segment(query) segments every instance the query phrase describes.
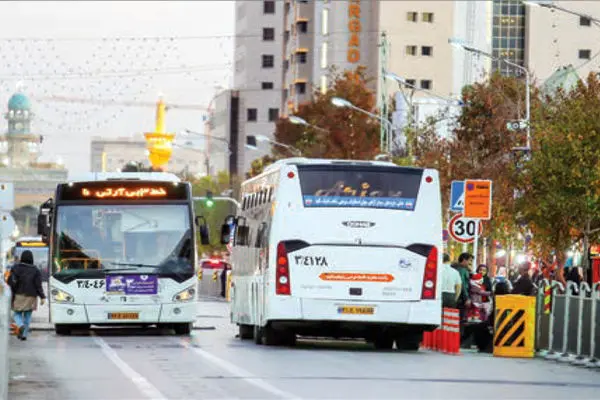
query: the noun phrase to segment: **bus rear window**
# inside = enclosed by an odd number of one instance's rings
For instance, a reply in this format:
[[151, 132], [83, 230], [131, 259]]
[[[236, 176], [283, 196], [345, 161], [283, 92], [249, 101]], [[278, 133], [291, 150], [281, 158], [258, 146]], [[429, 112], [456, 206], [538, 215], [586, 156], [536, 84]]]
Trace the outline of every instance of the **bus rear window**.
[[344, 166], [299, 165], [298, 169], [304, 207], [374, 208], [413, 211], [415, 207], [421, 181], [423, 170], [394, 167]]

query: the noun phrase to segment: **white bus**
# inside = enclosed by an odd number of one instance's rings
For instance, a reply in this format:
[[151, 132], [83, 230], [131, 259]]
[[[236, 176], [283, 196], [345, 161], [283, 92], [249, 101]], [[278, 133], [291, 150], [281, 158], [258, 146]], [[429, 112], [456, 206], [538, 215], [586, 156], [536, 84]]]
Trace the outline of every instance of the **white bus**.
[[[257, 344], [295, 344], [296, 336], [364, 338], [380, 349], [392, 348], [395, 342], [398, 349], [417, 350], [423, 331], [432, 330], [441, 324], [441, 297], [440, 280], [442, 256], [442, 217], [439, 178], [437, 170], [402, 167], [387, 162], [345, 161], [294, 158], [280, 161], [268, 167], [262, 174], [243, 183], [240, 215], [235, 218], [236, 226], [233, 236], [231, 321], [239, 326], [239, 337], [247, 339], [254, 338]], [[222, 229], [222, 243], [228, 242], [229, 231], [226, 223]]]
[[[175, 175], [164, 173], [102, 173], [81, 180], [57, 185], [55, 196], [41, 206], [38, 218], [38, 231], [49, 245], [49, 264], [51, 268], [49, 283], [49, 299], [51, 319], [57, 334], [68, 335], [74, 329], [89, 329], [91, 325], [155, 326], [175, 329], [177, 334], [189, 334], [196, 315], [196, 287], [195, 266], [197, 262], [194, 216], [190, 184], [179, 181]], [[202, 242], [207, 242], [206, 225], [201, 225]]]

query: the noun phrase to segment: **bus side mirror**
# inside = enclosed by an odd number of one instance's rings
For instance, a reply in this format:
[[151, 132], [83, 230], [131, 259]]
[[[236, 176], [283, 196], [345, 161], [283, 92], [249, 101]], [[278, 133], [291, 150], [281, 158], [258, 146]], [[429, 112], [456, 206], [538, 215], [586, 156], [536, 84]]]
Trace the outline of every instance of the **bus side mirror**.
[[221, 244], [225, 245], [230, 243], [231, 228], [229, 224], [223, 224], [221, 228]]
[[209, 245], [210, 243], [209, 228], [205, 218], [202, 216], [196, 216], [195, 221], [195, 222], [199, 229], [200, 240], [202, 245]]
[[47, 214], [39, 214], [37, 218], [37, 231], [38, 235], [42, 236], [43, 239], [48, 237], [49, 235], [49, 215]]

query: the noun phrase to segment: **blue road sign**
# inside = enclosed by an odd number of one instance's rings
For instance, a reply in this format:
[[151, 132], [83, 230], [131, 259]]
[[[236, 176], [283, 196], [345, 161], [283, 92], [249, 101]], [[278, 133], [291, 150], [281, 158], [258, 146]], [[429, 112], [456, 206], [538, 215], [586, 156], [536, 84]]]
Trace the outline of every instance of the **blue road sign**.
[[464, 181], [452, 181], [451, 187], [450, 210], [456, 212], [462, 212], [464, 209], [464, 198], [465, 186]]

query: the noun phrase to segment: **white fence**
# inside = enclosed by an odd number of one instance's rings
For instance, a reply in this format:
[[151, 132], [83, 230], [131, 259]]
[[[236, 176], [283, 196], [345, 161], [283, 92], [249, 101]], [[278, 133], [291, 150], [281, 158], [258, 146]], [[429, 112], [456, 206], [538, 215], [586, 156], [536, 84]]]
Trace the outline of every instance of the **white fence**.
[[4, 283], [4, 279], [0, 279], [0, 399], [8, 399], [9, 363], [8, 353], [11, 317], [10, 309], [11, 295], [9, 287]]
[[[561, 361], [589, 367], [600, 367], [600, 330], [597, 326], [600, 322], [600, 284], [596, 283], [592, 288], [584, 281], [579, 287], [572, 282], [568, 282], [566, 289], [558, 282], [553, 282], [552, 286], [545, 280], [538, 293], [537, 309], [536, 348], [540, 351], [540, 355], [547, 359]], [[549, 314], [544, 313], [544, 292], [548, 287], [552, 287], [551, 304], [551, 310]]]

